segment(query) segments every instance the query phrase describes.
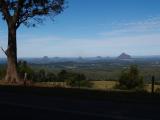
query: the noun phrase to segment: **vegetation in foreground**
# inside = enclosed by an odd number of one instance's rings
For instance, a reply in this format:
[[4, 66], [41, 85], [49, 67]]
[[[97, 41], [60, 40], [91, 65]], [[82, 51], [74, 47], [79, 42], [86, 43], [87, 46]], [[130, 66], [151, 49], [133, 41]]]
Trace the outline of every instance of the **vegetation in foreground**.
[[37, 24], [39, 24], [43, 23], [44, 19], [44, 17], [47, 18], [47, 17], [53, 19], [54, 17], [62, 12], [64, 8], [64, 0], [55, 0], [49, 1], [47, 0], [43, 1], [35, 0], [37, 1], [17, 0], [1, 0], [0, 5], [0, 7], [1, 19], [5, 21], [8, 28], [8, 45], [6, 50], [2, 49], [5, 54], [7, 58], [7, 66], [5, 80], [9, 82], [14, 83], [20, 82], [20, 79], [18, 75], [17, 64], [17, 31], [19, 27], [23, 24], [28, 27], [33, 27]]
[[121, 89], [126, 89], [130, 90], [132, 89], [139, 90], [143, 90], [144, 86], [144, 84], [143, 77], [139, 75], [139, 71], [137, 66], [135, 65], [130, 66], [128, 69], [123, 70], [120, 76], [119, 80], [119, 84], [116, 86]]
[[[104, 79], [94, 80], [90, 79], [85, 73], [79, 71], [79, 72], [75, 70], [75, 71], [67, 69], [63, 69], [56, 72], [55, 73], [54, 69], [50, 70], [47, 70], [47, 65], [43, 66], [45, 67], [41, 67], [41, 65], [38, 65], [39, 68], [36, 68], [31, 65], [33, 64], [29, 64], [25, 61], [20, 60], [18, 63], [18, 71], [22, 79], [23, 77], [24, 79], [24, 74], [27, 73], [27, 80], [29, 80], [33, 86], [54, 87], [62, 87], [71, 88], [71, 87], [92, 89], [107, 90], [130, 90], [135, 91], [133, 90], [143, 91], [143, 90], [147, 91], [151, 91], [151, 84], [147, 82], [146, 81], [146, 80], [141, 73], [141, 69], [137, 69], [140, 68], [140, 67], [136, 65], [131, 65], [130, 67], [126, 67], [123, 69], [121, 71], [118, 77], [120, 78], [117, 80], [109, 79], [111, 80], [102, 80]], [[0, 79], [2, 80], [5, 76], [5, 65], [3, 64], [0, 69]], [[155, 81], [155, 91], [158, 92], [160, 91], [159, 82], [157, 81]], [[98, 68], [94, 68], [95, 71], [99, 71]], [[100, 74], [98, 73], [100, 72], [96, 73], [94, 74], [96, 75]], [[1, 81], [1, 84], [3, 84], [3, 81]], [[106, 74], [108, 74], [107, 72], [106, 70]]]

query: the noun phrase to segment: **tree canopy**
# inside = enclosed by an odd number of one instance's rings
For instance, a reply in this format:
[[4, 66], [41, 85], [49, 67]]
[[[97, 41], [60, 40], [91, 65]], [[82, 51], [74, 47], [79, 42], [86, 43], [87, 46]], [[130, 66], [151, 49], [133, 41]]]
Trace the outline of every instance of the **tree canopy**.
[[20, 81], [17, 70], [17, 43], [16, 34], [17, 30], [22, 23], [27, 27], [34, 26], [37, 24], [42, 23], [46, 17], [50, 17], [52, 19], [58, 14], [62, 12], [64, 8], [64, 0], [0, 0], [0, 11], [2, 14], [2, 19], [6, 21], [8, 28], [8, 45], [7, 50], [3, 50], [7, 57], [7, 70], [5, 80], [8, 81], [12, 82], [16, 82], [16, 83]]
[[128, 68], [130, 69], [124, 70], [123, 70], [120, 76], [119, 81], [119, 87], [122, 89], [142, 89], [143, 87], [143, 83], [144, 85], [143, 81], [143, 77], [139, 75], [139, 71], [137, 66], [136, 65], [132, 65]]
[[23, 22], [24, 25], [29, 26], [35, 26], [36, 23], [42, 23], [44, 18], [42, 17], [45, 16], [50, 17], [52, 20], [54, 16], [62, 12], [64, 8], [64, 0], [1, 0], [0, 5], [0, 10], [2, 13], [2, 15], [3, 19], [7, 21], [8, 24], [11, 19], [12, 19], [13, 23], [15, 23], [17, 29]]

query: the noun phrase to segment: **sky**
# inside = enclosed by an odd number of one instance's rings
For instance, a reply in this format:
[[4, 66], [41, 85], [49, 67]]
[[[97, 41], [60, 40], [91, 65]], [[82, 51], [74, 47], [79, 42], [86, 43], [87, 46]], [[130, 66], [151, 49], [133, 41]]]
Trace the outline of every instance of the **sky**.
[[[41, 57], [45, 56], [54, 57], [76, 57], [80, 56], [84, 57], [103, 56], [117, 56], [123, 52], [136, 56], [155, 55], [160, 55], [160, 0], [67, 0], [63, 13], [55, 17], [53, 21], [46, 19], [42, 25], [38, 25], [33, 28], [28, 28], [23, 25], [21, 25], [17, 32], [17, 47], [18, 57]], [[5, 50], [7, 47], [7, 27], [5, 21], [0, 20], [0, 44]], [[5, 57], [2, 51], [0, 51], [0, 57]]]

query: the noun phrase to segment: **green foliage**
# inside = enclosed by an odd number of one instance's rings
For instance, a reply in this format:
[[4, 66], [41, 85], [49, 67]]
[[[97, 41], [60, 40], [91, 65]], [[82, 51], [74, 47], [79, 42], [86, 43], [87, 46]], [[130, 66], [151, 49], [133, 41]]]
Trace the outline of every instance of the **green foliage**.
[[24, 61], [20, 60], [18, 63], [18, 69], [17, 69], [19, 74], [22, 79], [24, 78], [24, 74], [27, 73], [27, 79], [31, 79], [34, 71], [33, 71], [29, 65], [28, 65], [26, 61]]
[[151, 76], [154, 74], [155, 77], [158, 82], [160, 79], [160, 66], [159, 68], [160, 63], [160, 59], [155, 59], [135, 58], [136, 59], [132, 61], [116, 60], [112, 59], [108, 60], [98, 61], [89, 61], [79, 62], [58, 62], [58, 59], [56, 63], [40, 64], [32, 64], [32, 68], [33, 68], [36, 70], [38, 70], [42, 68], [48, 71], [51, 71], [56, 74], [59, 73], [60, 70], [64, 69], [71, 72], [81, 73], [85, 75], [87, 78], [87, 80], [93, 80], [97, 81], [102, 80], [109, 80], [107, 81], [113, 80], [118, 81], [122, 70], [125, 68], [129, 67], [131, 64], [135, 64], [138, 65], [140, 73], [139, 72], [140, 76], [143, 76], [145, 82], [150, 83], [151, 79]]
[[36, 82], [55, 82], [57, 79], [57, 77], [54, 73], [45, 71], [44, 69], [40, 69], [39, 71], [33, 73], [32, 78], [33, 81]]
[[34, 28], [35, 24], [38, 24], [43, 23], [44, 19], [44, 15], [46, 17], [51, 16], [49, 17], [52, 21], [54, 17], [62, 12], [64, 8], [64, 5], [65, 1], [63, 0], [3, 0], [3, 1], [1, 0], [0, 5], [0, 11], [2, 15], [4, 20], [9, 21], [13, 19], [9, 18], [13, 16], [16, 20], [16, 22], [13, 22], [15, 25], [17, 29], [22, 23], [28, 27], [33, 26]]
[[67, 85], [74, 87], [91, 87], [92, 86], [90, 82], [87, 80], [86, 81], [86, 76], [83, 74], [76, 73], [70, 72], [65, 71], [67, 70], [63, 70], [58, 73], [58, 77], [59, 81], [63, 81], [64, 82], [65, 81]]
[[61, 70], [58, 74], [58, 81], [63, 82], [68, 78], [69, 73], [65, 70]]
[[46, 82], [53, 82], [57, 81], [57, 77], [54, 73], [50, 72], [49, 71], [46, 75], [45, 83]]
[[5, 76], [6, 71], [5, 68], [1, 68], [0, 71], [0, 80], [3, 80]]
[[39, 76], [39, 79], [40, 81], [44, 81], [46, 76], [45, 77], [46, 73], [44, 69], [42, 69], [38, 72]]
[[157, 88], [155, 91], [155, 93], [160, 93], [160, 88]]
[[27, 73], [27, 79], [30, 80], [34, 81], [35, 82], [52, 82], [56, 80], [57, 78], [55, 74], [50, 72], [47, 72], [43, 69], [38, 70], [40, 71], [35, 72], [35, 70], [34, 70], [28, 65], [26, 61], [22, 61], [22, 60], [18, 62], [18, 70], [19, 74], [22, 79], [24, 78], [24, 74]]
[[143, 77], [140, 76], [139, 73], [138, 69], [136, 65], [132, 65], [131, 67], [130, 65], [130, 68], [126, 70], [123, 70], [121, 74], [119, 79], [119, 83], [118, 87], [122, 89], [137, 89], [135, 90], [142, 89], [143, 87]]

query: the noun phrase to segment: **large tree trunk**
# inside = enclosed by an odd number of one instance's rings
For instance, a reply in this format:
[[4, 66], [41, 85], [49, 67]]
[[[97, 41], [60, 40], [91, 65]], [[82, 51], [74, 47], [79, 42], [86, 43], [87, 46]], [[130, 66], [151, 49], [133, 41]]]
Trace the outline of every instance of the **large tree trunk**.
[[17, 51], [16, 36], [16, 29], [15, 25], [11, 24], [9, 24], [8, 27], [8, 47], [6, 52], [7, 58], [7, 70], [5, 78], [6, 81], [12, 83], [16, 83], [20, 82], [19, 79], [19, 77], [17, 71]]

